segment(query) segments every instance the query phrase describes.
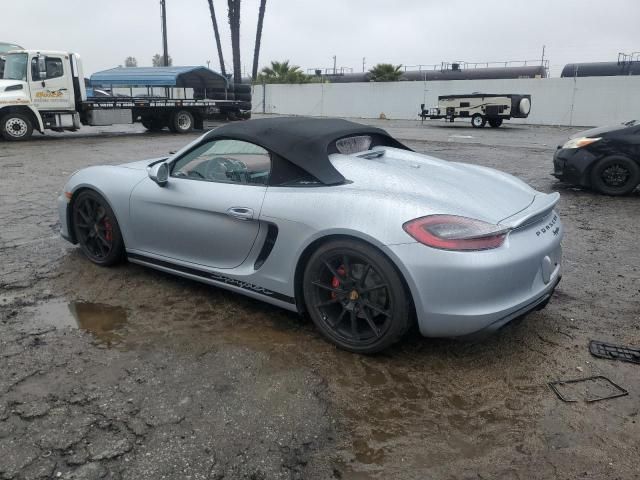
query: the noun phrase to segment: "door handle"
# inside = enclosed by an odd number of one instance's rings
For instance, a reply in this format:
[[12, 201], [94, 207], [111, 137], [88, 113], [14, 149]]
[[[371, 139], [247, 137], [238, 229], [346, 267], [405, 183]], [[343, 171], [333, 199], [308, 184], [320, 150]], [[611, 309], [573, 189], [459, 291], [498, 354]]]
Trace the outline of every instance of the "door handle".
[[237, 219], [246, 221], [247, 220], [252, 220], [254, 215], [253, 209], [245, 207], [232, 207], [227, 209], [226, 213], [230, 216]]

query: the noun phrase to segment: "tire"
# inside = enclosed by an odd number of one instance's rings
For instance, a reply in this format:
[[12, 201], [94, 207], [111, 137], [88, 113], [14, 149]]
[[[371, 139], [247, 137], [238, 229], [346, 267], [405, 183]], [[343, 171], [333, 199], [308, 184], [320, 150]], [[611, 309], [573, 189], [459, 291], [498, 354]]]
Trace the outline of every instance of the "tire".
[[486, 121], [485, 117], [479, 114], [474, 114], [471, 118], [471, 124], [473, 128], [482, 128], [486, 125]]
[[503, 121], [502, 118], [490, 118], [492, 119], [488, 119], [488, 124], [489, 122], [490, 127], [494, 128], [498, 128], [502, 125]]
[[101, 266], [109, 266], [117, 263], [124, 258], [124, 244], [120, 229], [114, 213], [104, 198], [93, 190], [85, 190], [79, 194], [73, 203], [72, 215], [74, 234], [83, 252], [91, 262]]
[[181, 134], [188, 133], [192, 131], [195, 123], [193, 115], [187, 110], [179, 110], [172, 115], [170, 120], [169, 127], [172, 132]]
[[33, 132], [33, 125], [31, 120], [27, 115], [20, 113], [10, 113], [5, 115], [4, 115], [0, 121], [0, 133], [5, 140], [10, 141], [23, 141], [29, 139]]
[[157, 119], [143, 119], [141, 123], [147, 130], [155, 132], [161, 131], [166, 125], [164, 121]]
[[371, 354], [384, 350], [397, 341], [407, 332], [411, 324], [410, 311], [410, 300], [401, 278], [391, 262], [374, 247], [356, 240], [335, 240], [320, 246], [309, 258], [303, 276], [303, 290], [305, 305], [315, 325], [326, 338], [340, 348], [354, 353]]
[[637, 163], [627, 157], [620, 155], [614, 155], [605, 158], [597, 162], [591, 170], [591, 187], [603, 194], [615, 196], [625, 195], [632, 192], [640, 182], [640, 168]]

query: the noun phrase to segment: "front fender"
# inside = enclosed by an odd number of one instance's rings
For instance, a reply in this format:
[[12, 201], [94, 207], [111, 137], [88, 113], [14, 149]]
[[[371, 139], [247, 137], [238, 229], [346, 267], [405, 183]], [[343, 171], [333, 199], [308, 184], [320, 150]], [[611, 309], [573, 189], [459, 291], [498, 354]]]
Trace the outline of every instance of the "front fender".
[[95, 166], [80, 170], [71, 176], [64, 188], [64, 193], [71, 193], [71, 205], [79, 192], [84, 189], [90, 189], [95, 191], [103, 197], [114, 213], [126, 245], [131, 238], [130, 229], [130, 210], [129, 201], [132, 190], [139, 182], [147, 178], [146, 170], [137, 170], [113, 166]]

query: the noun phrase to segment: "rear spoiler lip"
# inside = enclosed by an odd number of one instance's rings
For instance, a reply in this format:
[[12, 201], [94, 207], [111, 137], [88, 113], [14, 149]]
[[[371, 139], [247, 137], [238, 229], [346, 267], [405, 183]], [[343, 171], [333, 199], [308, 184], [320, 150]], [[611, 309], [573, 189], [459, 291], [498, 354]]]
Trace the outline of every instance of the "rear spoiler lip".
[[528, 222], [533, 218], [540, 215], [546, 211], [551, 210], [560, 201], [560, 195], [557, 191], [550, 194], [536, 194], [533, 200], [529, 206], [523, 210], [511, 216], [505, 218], [499, 221], [498, 225], [507, 227], [513, 229], [520, 227]]

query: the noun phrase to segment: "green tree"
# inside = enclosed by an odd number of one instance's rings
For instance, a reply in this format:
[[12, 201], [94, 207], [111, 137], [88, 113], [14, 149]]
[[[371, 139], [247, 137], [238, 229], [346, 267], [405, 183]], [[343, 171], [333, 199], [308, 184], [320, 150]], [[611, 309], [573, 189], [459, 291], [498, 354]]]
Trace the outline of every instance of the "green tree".
[[[152, 58], [152, 65], [155, 67], [159, 67], [163, 66], [163, 55], [159, 54], [155, 54]], [[168, 55], [168, 65], [172, 67], [172, 57]]]
[[372, 81], [381, 82], [385, 82], [398, 81], [403, 73], [401, 69], [402, 65], [395, 66], [391, 64], [385, 63], [381, 63], [376, 65], [369, 70], [369, 76]]
[[306, 83], [310, 81], [310, 77], [302, 72], [298, 66], [293, 65], [289, 65], [289, 59], [282, 62], [272, 61], [270, 67], [264, 67], [261, 71], [256, 80], [256, 83], [262, 83], [281, 84], [286, 83], [290, 84], [297, 83]]
[[126, 58], [124, 63], [125, 65], [125, 67], [138, 67], [137, 60], [135, 57], [130, 56]]

